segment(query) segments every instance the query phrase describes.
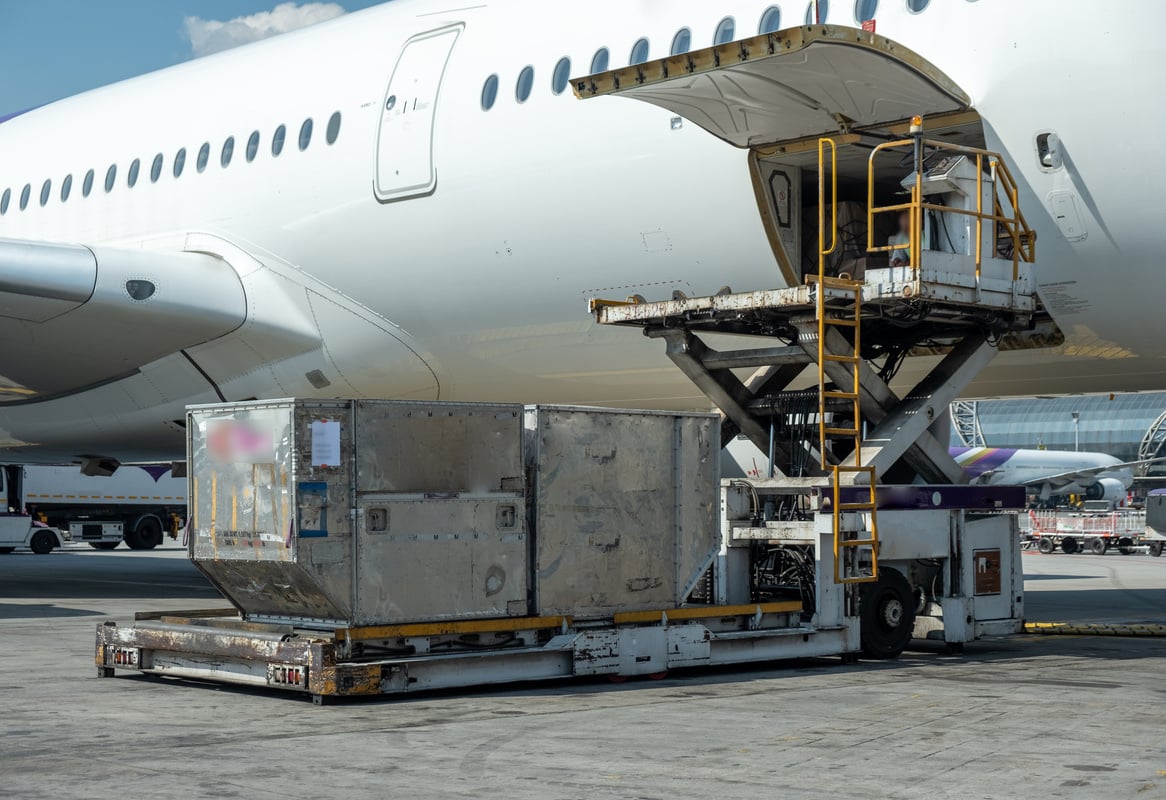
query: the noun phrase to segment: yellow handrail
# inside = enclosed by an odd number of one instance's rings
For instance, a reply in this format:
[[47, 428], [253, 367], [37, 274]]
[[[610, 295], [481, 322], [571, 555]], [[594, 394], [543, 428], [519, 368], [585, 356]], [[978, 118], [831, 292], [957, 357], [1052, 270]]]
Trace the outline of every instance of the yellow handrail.
[[[912, 138], [883, 143], [873, 148], [868, 159], [868, 188], [867, 253], [887, 252], [904, 249], [901, 244], [876, 245], [874, 239], [874, 219], [877, 214], [909, 210], [908, 250], [911, 268], [916, 275], [921, 262], [923, 213], [928, 210], [973, 217], [976, 221], [975, 263], [977, 280], [980, 276], [983, 259], [983, 223], [989, 221], [1012, 240], [1013, 281], [1019, 278], [1019, 262], [1035, 262], [1035, 235], [1018, 207], [1018, 186], [998, 153], [983, 149], [926, 139], [920, 141], [921, 147], [931, 147], [944, 151], [976, 156], [977, 194], [976, 211], [923, 202], [921, 188], [923, 175], [920, 165], [916, 163], [910, 201], [877, 207], [874, 202], [875, 159], [883, 151], [916, 147], [916, 140]], [[992, 209], [990, 213], [983, 206], [983, 167], [986, 156], [994, 177]], [[1001, 198], [1006, 198], [1009, 208], [1006, 214]]]
[[825, 280], [825, 257], [835, 251], [837, 246], [837, 146], [834, 140], [823, 136], [818, 142], [818, 150], [819, 164], [824, 165], [825, 145], [829, 145], [831, 157], [831, 243], [829, 248], [824, 248], [825, 238], [825, 194], [826, 186], [824, 173], [819, 169], [818, 203], [819, 241], [819, 280]]
[[[817, 300], [819, 387], [819, 419], [820, 449], [824, 468], [826, 456], [826, 404], [823, 366], [825, 362], [825, 334], [826, 256], [834, 252], [837, 245], [837, 146], [833, 139], [823, 137], [818, 140], [818, 273]], [[831, 194], [830, 198], [831, 218], [831, 245], [826, 248], [826, 177], [824, 171], [826, 145], [831, 153]]]

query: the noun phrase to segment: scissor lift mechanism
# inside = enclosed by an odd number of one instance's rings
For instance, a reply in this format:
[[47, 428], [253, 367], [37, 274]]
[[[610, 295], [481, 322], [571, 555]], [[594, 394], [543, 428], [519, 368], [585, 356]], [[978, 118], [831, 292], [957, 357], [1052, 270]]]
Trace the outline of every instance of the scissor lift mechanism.
[[[770, 475], [793, 479], [793, 491], [806, 491], [804, 464], [817, 462], [818, 488], [833, 490], [828, 506], [833, 518], [835, 583], [876, 583], [879, 558], [876, 483], [900, 462], [925, 483], [943, 485], [966, 483], [965, 473], [928, 429], [946, 416], [949, 405], [994, 356], [1000, 337], [1022, 335], [1034, 327], [1038, 306], [1031, 270], [1036, 238], [1019, 210], [1017, 187], [998, 153], [923, 138], [921, 118], [912, 120], [913, 137], [874, 146], [868, 161], [868, 253], [906, 252], [907, 264], [868, 270], [864, 281], [827, 274], [827, 257], [837, 246], [837, 143], [826, 137], [818, 142], [818, 272], [797, 287], [689, 298], [678, 292], [669, 300], [648, 303], [638, 296], [621, 301], [592, 300], [591, 309], [599, 324], [634, 326], [665, 342], [667, 355], [723, 413], [722, 443], [741, 433], [768, 454]], [[926, 151], [949, 152], [975, 160], [975, 210], [938, 206], [923, 196]], [[787, 423], [791, 396], [790, 386], [810, 364], [816, 368], [818, 383], [810, 390], [816, 405], [817, 440], [780, 444], [774, 429]], [[974, 254], [930, 253], [922, 249], [923, 218], [929, 212], [963, 214], [974, 219]], [[915, 162], [909, 201], [877, 207], [874, 188], [877, 157], [899, 149]], [[902, 397], [889, 386], [894, 360], [906, 358], [926, 342], [928, 354], [943, 353], [939, 362]], [[879, 245], [874, 242], [875, 215], [900, 212], [910, 218], [907, 242]], [[781, 339], [779, 346], [718, 351], [704, 341], [705, 334], [730, 334]], [[841, 499], [842, 486], [866, 485], [864, 496]], [[733, 369], [754, 368], [748, 380], [740, 380]], [[887, 356], [881, 375], [873, 362], [878, 354]], [[1002, 241], [1011, 257], [997, 258]]]

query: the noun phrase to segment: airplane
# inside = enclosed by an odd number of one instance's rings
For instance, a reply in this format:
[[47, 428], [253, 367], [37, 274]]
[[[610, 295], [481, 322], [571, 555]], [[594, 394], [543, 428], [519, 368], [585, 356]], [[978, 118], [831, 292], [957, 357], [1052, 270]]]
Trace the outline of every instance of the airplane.
[[1123, 504], [1134, 481], [1134, 469], [1166, 458], [1159, 458], [1125, 462], [1105, 453], [984, 447], [953, 447], [948, 451], [967, 474], [972, 484], [1024, 486], [1034, 490], [1039, 500], [1045, 503], [1052, 497], [1074, 494], [1089, 500], [1102, 500]]
[[[1158, 335], [1161, 244], [1155, 98], [1166, 6], [1146, 4], [1123, 10], [1084, 0], [859, 0], [590, 0], [585, 4], [539, 0], [395, 0], [378, 7], [0, 118], [0, 462], [84, 463], [99, 469], [182, 457], [186, 404], [288, 396], [552, 402], [657, 408], [708, 408], [708, 402], [665, 358], [655, 342], [596, 326], [585, 311], [589, 298], [774, 288], [800, 282], [798, 242], [775, 230], [762, 181], [771, 165], [757, 151], [728, 144], [700, 127], [700, 104], [670, 110], [616, 96], [578, 101], [571, 79], [681, 52], [787, 31], [831, 51], [831, 41], [863, 41], [862, 56], [803, 76], [804, 91], [776, 91], [763, 139], [802, 172], [789, 189], [795, 213], [810, 216], [812, 169], [785, 144], [849, 130], [860, 138], [895, 136], [918, 113], [936, 135], [1000, 152], [1018, 180], [1020, 204], [1037, 235], [1042, 334], [998, 356], [966, 391], [978, 397], [1166, 389], [1166, 338]], [[861, 34], [859, 17], [871, 18], [875, 33]]]
[[[1108, 454], [1097, 452], [1043, 450], [987, 447], [950, 447], [949, 453], [966, 474], [970, 485], [1025, 486], [1043, 503], [1053, 498], [1074, 494], [1089, 500], [1109, 501], [1121, 506], [1134, 482], [1134, 469], [1152, 463], [1166, 461], [1163, 457], [1124, 462]], [[765, 454], [743, 437], [738, 437], [726, 447], [721, 460], [721, 472], [724, 477], [760, 478], [765, 476], [767, 461]]]

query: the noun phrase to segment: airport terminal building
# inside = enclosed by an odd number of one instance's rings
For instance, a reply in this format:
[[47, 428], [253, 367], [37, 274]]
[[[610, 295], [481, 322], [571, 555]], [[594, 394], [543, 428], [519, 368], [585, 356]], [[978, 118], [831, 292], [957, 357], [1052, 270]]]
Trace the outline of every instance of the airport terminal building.
[[[984, 446], [1105, 452], [1126, 462], [1147, 456], [1138, 454], [1144, 447], [1152, 451], [1148, 455], [1166, 455], [1166, 393], [1140, 393], [1111, 396], [1099, 395], [978, 401], [974, 406]], [[963, 446], [957, 425], [953, 425], [952, 446]]]

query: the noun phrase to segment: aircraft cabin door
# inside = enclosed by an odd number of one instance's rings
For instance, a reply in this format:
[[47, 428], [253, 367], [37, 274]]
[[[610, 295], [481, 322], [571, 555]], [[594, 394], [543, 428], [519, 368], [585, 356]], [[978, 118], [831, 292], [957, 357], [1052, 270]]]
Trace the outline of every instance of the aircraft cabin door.
[[435, 190], [437, 178], [434, 149], [434, 129], [438, 96], [449, 57], [464, 25], [458, 24], [419, 34], [406, 42], [398, 58], [383, 101], [377, 144], [374, 191], [378, 199], [385, 202], [430, 194]]

